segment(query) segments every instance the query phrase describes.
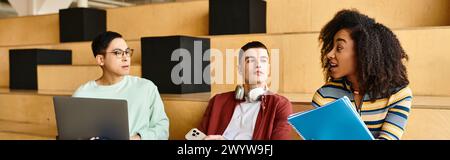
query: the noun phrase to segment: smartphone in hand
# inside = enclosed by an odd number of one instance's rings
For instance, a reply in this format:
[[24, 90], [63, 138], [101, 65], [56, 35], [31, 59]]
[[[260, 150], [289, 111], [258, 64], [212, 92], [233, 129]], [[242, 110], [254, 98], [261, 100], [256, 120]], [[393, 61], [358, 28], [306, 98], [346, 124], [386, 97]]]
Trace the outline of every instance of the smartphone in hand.
[[196, 128], [194, 128], [190, 130], [185, 136], [186, 140], [203, 140], [206, 136], [206, 134], [205, 134]]

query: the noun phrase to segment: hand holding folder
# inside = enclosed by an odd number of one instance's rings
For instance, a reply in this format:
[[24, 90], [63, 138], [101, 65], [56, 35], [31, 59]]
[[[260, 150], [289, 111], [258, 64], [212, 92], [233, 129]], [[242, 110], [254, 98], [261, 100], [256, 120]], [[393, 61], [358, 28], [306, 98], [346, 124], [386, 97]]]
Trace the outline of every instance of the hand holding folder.
[[309, 111], [293, 114], [287, 118], [289, 122], [300, 135], [304, 140], [373, 140], [374, 138], [354, 108], [348, 97], [345, 96], [341, 98], [322, 107], [317, 108]]

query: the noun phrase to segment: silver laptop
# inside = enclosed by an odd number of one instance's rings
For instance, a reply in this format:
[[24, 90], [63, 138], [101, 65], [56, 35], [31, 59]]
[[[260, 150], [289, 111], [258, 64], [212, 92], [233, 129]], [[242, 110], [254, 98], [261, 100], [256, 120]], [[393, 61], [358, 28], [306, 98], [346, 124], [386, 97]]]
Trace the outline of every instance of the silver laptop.
[[127, 104], [127, 100], [117, 100], [103, 99], [85, 98], [63, 97], [56, 96], [53, 98], [57, 125], [58, 135], [57, 140], [87, 140], [93, 137], [100, 137], [101, 139], [120, 140], [129, 140], [129, 134]]

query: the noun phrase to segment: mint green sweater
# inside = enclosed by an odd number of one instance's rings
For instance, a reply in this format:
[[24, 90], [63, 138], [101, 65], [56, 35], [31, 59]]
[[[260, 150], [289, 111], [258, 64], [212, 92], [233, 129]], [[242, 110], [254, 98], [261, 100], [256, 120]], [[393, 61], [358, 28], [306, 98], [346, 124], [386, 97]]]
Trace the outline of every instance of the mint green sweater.
[[164, 106], [156, 86], [149, 80], [132, 76], [124, 76], [124, 78], [118, 83], [108, 86], [97, 85], [96, 81], [90, 81], [78, 88], [73, 95], [73, 97], [95, 98], [110, 99], [117, 99], [126, 100], [128, 104], [128, 114], [129, 130], [130, 136], [136, 135], [138, 132], [141, 136], [141, 139], [146, 140], [167, 140], [169, 135], [169, 121], [164, 110]]

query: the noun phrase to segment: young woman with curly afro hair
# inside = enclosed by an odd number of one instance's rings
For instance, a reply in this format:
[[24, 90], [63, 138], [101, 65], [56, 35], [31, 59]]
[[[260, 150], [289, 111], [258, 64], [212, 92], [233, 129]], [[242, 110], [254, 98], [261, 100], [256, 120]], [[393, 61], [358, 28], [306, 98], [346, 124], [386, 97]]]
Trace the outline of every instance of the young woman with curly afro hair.
[[396, 36], [388, 27], [361, 13], [356, 10], [342, 10], [337, 13], [334, 18], [323, 27], [320, 33], [319, 38], [321, 46], [321, 61], [326, 83], [315, 94], [312, 102], [315, 107], [320, 107], [328, 103], [345, 96], [349, 98], [374, 137], [378, 139], [396, 140], [400, 139], [404, 132], [411, 106], [412, 98], [412, 90], [408, 87], [409, 82], [405, 65], [403, 64], [409, 59]]

